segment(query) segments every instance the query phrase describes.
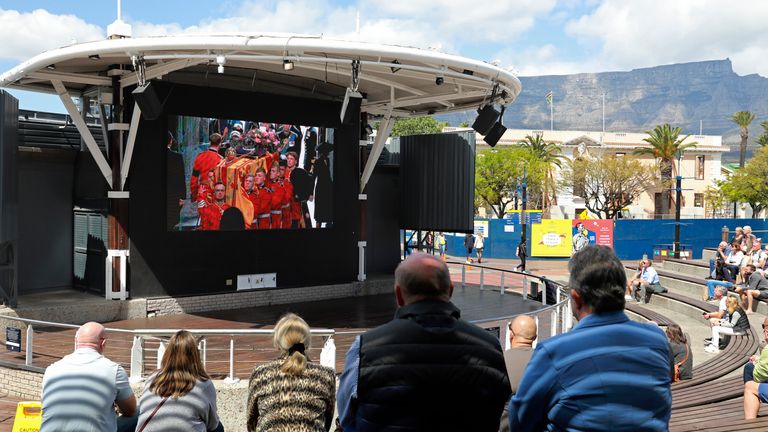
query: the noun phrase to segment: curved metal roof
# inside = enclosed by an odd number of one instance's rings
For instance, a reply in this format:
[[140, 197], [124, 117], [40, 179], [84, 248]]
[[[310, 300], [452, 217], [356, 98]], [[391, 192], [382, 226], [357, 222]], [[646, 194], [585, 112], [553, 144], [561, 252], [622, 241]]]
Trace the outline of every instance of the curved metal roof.
[[[204, 85], [217, 85], [270, 92], [339, 99], [343, 97], [347, 87], [352, 86], [353, 61], [359, 62], [359, 91], [365, 96], [361, 110], [376, 115], [410, 116], [475, 109], [491, 101], [503, 105], [511, 104], [521, 92], [521, 82], [510, 72], [488, 63], [454, 55], [416, 48], [327, 39], [320, 36], [260, 34], [224, 34], [220, 35], [188, 35], [111, 39], [63, 47], [42, 53], [0, 75], [0, 86], [36, 91], [55, 92], [50, 80], [61, 80], [70, 92], [90, 92], [112, 86], [112, 76], [118, 76], [122, 87], [134, 85], [139, 81], [132, 65], [132, 56], [144, 60], [147, 80], [161, 77], [165, 80]], [[284, 70], [284, 61], [293, 62], [293, 70]], [[224, 74], [216, 73], [223, 60]], [[443, 78], [441, 85], [437, 85], [438, 77]]]

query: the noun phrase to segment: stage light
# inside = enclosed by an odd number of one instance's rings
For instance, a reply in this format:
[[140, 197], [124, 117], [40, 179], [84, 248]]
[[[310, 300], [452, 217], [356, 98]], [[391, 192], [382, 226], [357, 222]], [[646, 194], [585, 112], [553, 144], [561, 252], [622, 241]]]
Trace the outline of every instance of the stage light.
[[478, 115], [472, 126], [474, 130], [483, 135], [487, 135], [499, 117], [500, 113], [494, 108], [492, 104], [489, 104], [484, 107], [478, 111]]
[[496, 145], [507, 129], [506, 127], [502, 125], [503, 117], [506, 107], [502, 106], [497, 122], [495, 123], [484, 137], [484, 141], [492, 147]]
[[291, 61], [287, 59], [284, 59], [283, 62], [283, 67], [285, 71], [290, 71], [294, 69], [294, 63]]
[[438, 76], [437, 76], [435, 80], [435, 84], [439, 86], [443, 84], [444, 82], [444, 76], [440, 75]]
[[56, 69], [55, 64], [51, 64], [46, 67], [49, 70], [54, 70]]
[[223, 74], [225, 70], [224, 66], [226, 63], [226, 57], [222, 55], [220, 55], [216, 57], [216, 61], [218, 65], [218, 66], [217, 70], [219, 74]]
[[154, 87], [150, 81], [144, 86], [138, 86], [132, 93], [134, 100], [141, 110], [142, 117], [146, 120], [155, 120], [163, 113], [163, 103], [160, 99]]
[[[393, 74], [397, 72], [402, 69], [400, 67], [392, 66], [390, 69]], [[393, 64], [399, 65], [401, 63], [396, 59], [391, 62]]]
[[346, 112], [350, 99], [351, 98], [357, 98], [362, 99], [362, 95], [357, 91], [352, 90], [351, 88], [347, 88], [345, 94], [342, 106], [340, 113], [340, 119], [343, 124], [345, 118]]

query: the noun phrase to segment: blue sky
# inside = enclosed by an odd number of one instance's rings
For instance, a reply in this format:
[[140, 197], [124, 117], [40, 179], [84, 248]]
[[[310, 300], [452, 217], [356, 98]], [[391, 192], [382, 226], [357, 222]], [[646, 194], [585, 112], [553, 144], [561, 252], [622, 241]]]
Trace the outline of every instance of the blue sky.
[[[432, 48], [485, 61], [500, 60], [500, 67], [511, 68], [523, 76], [612, 71], [683, 62], [730, 58], [737, 73], [768, 75], [768, 33], [763, 30], [768, 18], [768, 2], [753, 0], [740, 2], [738, 8], [720, 0], [517, 0], [350, 0], [228, 0], [218, 2], [190, 0], [122, 0], [122, 18], [133, 26], [134, 36], [166, 34], [241, 31], [322, 34], [329, 37]], [[5, 71], [42, 51], [73, 43], [105, 38], [107, 26], [116, 18], [116, 0], [0, 0], [0, 70]], [[11, 91], [21, 99], [21, 108], [63, 112], [60, 102], [55, 97]], [[360, 34], [355, 33], [355, 17], [360, 13]]]

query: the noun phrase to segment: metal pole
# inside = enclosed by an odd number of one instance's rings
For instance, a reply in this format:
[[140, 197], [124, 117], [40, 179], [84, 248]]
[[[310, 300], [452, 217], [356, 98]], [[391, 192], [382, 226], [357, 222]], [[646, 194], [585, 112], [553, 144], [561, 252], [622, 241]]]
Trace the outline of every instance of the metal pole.
[[234, 366], [234, 338], [231, 338], [230, 340], [229, 367], [230, 365], [229, 377], [225, 378], [224, 382], [229, 384], [233, 384], [239, 381], [239, 379], [235, 377]]
[[681, 184], [682, 178], [679, 174], [676, 178], [676, 204], [675, 221], [676, 219], [675, 228], [674, 251], [674, 257], [680, 260], [680, 224], [681, 202]]
[[30, 323], [27, 327], [26, 336], [25, 364], [28, 366], [32, 365], [33, 357], [33, 340], [34, 338], [33, 327]]
[[603, 92], [602, 95], [602, 132], [605, 133], [605, 92]]
[[466, 268], [464, 264], [461, 265], [462, 272], [461, 287], [463, 290], [465, 287], [466, 269]]
[[527, 206], [527, 186], [526, 165], [524, 164], [523, 180], [522, 181], [522, 209], [520, 214], [521, 232], [521, 242], [526, 242], [527, 220], [526, 214]]
[[553, 118], [554, 102], [554, 93], [552, 93], [550, 104], [550, 130], [552, 131], [554, 130], [553, 126], [554, 122]]
[[482, 267], [480, 267], [480, 290], [484, 290], [484, 268]]
[[502, 296], [505, 292], [505, 272], [503, 271], [501, 271], [500, 286], [500, 294], [502, 294]]

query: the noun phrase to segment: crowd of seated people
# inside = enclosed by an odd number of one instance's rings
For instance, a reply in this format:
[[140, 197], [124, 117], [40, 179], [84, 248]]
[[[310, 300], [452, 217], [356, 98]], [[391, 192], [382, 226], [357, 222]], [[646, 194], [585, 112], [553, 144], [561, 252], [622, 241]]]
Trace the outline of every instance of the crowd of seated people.
[[[516, 431], [559, 430], [629, 431], [668, 431], [671, 408], [671, 383], [692, 378], [692, 357], [689, 340], [680, 327], [672, 324], [664, 332], [657, 326], [630, 321], [624, 311], [627, 282], [623, 266], [610, 247], [588, 246], [574, 255], [569, 264], [569, 286], [573, 316], [578, 320], [571, 331], [539, 342], [535, 350], [536, 322], [525, 316], [514, 320], [508, 327], [512, 351], [504, 352], [497, 337], [461, 318], [461, 310], [451, 302], [453, 286], [446, 264], [431, 254], [413, 253], [395, 271], [394, 296], [398, 309], [392, 321], [357, 337], [347, 353], [337, 392], [333, 370], [313, 363], [308, 356], [311, 336], [308, 324], [296, 314], [286, 314], [276, 323], [273, 338], [277, 359], [257, 366], [251, 375], [246, 406], [247, 431], [382, 431], [498, 431], [503, 410], [507, 408], [501, 429]], [[140, 431], [223, 431], [216, 405], [216, 393], [201, 362], [195, 338], [182, 329], [170, 339], [158, 371], [149, 377], [137, 405], [123, 368], [102, 356], [106, 335], [100, 324], [88, 323], [76, 336], [76, 351], [46, 370], [43, 386], [43, 431], [135, 430]], [[745, 417], [753, 416], [768, 394], [768, 349], [760, 356], [751, 358], [750, 381], [745, 368]], [[734, 332], [747, 319], [734, 297], [726, 306]], [[120, 420], [114, 418], [113, 402], [126, 416]], [[82, 402], [94, 405], [81, 415], [77, 408]], [[713, 343], [726, 330], [713, 327]], [[333, 426], [334, 406], [338, 405], [338, 423]], [[104, 397], [103, 406], [96, 407], [92, 400]], [[715, 293], [722, 297], [725, 289], [718, 287]]]

